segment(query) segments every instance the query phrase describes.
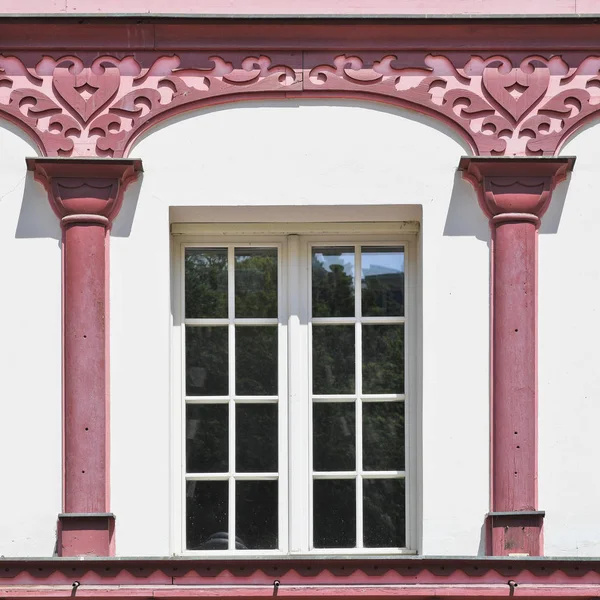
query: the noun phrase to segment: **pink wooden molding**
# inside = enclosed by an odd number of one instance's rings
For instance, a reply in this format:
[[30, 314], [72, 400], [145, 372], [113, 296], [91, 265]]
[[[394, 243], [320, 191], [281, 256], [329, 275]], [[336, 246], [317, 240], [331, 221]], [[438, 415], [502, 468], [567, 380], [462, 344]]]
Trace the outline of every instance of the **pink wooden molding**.
[[491, 340], [491, 509], [487, 521], [487, 554], [502, 556], [521, 553], [535, 556], [543, 554], [542, 531], [544, 513], [537, 508], [537, 233], [541, 217], [548, 208], [553, 190], [573, 167], [574, 157], [540, 158], [464, 158], [459, 163], [464, 177], [476, 188], [481, 207], [490, 220], [492, 232]]
[[[42, 35], [55, 50], [3, 50], [0, 34], [0, 114], [26, 130], [46, 156], [126, 157], [133, 143], [145, 131], [165, 119], [203, 106], [253, 99], [318, 98], [358, 98], [410, 108], [444, 122], [464, 138], [475, 155], [553, 156], [571, 135], [600, 112], [600, 28], [588, 25], [554, 30], [554, 38], [534, 28], [507, 28], [504, 35], [489, 29], [490, 39], [464, 26], [420, 24], [419, 28], [368, 21], [354, 24], [347, 39], [340, 38], [338, 27], [320, 25], [320, 29], [289, 21], [273, 28], [263, 24], [221, 27], [201, 24], [159, 25], [153, 28], [123, 24], [103, 25], [104, 41], [97, 26], [91, 28], [89, 40], [66, 24]], [[17, 42], [16, 28], [0, 24], [7, 32], [4, 43], [11, 47]], [[63, 49], [72, 32], [75, 37], [72, 51]], [[339, 49], [331, 49], [330, 31]], [[576, 40], [578, 30], [588, 46]], [[52, 39], [62, 33], [61, 44]], [[265, 33], [254, 38], [252, 31]]]
[[28, 168], [47, 190], [52, 208], [61, 221], [63, 233], [62, 247], [63, 261], [63, 512], [59, 517], [58, 552], [60, 556], [114, 555], [114, 516], [110, 513], [109, 472], [109, 326], [108, 251], [110, 226], [121, 205], [124, 190], [141, 169], [141, 161], [131, 159], [87, 159], [33, 158], [27, 160]]
[[[65, 559], [0, 559], [0, 592], [3, 598], [31, 598], [82, 596], [92, 598], [120, 598], [129, 597], [152, 598], [188, 598], [209, 597], [234, 598], [258, 596], [264, 598], [274, 596], [274, 580], [280, 580], [277, 596], [317, 598], [358, 596], [362, 597], [443, 598], [485, 597], [503, 599], [513, 596], [520, 598], [595, 598], [600, 584], [600, 559], [495, 558], [423, 557], [372, 557], [367, 558], [316, 559], [312, 558], [217, 559], [211, 558], [91, 558], [83, 560]], [[80, 585], [74, 591], [72, 585], [76, 580]], [[512, 590], [509, 581], [517, 584]]]

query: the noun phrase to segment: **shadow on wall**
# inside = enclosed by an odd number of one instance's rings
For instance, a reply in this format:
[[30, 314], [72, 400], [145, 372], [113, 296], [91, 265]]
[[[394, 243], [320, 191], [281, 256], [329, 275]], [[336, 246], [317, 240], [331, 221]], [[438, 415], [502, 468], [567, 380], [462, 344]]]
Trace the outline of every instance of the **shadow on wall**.
[[[15, 234], [16, 239], [27, 238], [54, 238], [60, 244], [62, 237], [60, 222], [52, 210], [46, 191], [42, 185], [34, 180], [32, 172], [27, 172], [22, 203]], [[137, 207], [143, 176], [141, 176], [127, 188], [122, 208], [112, 227], [111, 235], [117, 237], [128, 237], [131, 232], [133, 221]]]
[[[490, 232], [488, 220], [479, 206], [476, 193], [472, 185], [463, 179], [462, 172], [458, 171], [455, 174], [451, 197], [443, 234], [445, 236], [473, 236], [482, 241], [490, 242]], [[553, 193], [551, 202], [547, 212], [543, 215], [539, 233], [544, 234], [553, 234], [557, 233], [567, 194], [571, 175], [569, 175], [566, 181], [560, 184]]]

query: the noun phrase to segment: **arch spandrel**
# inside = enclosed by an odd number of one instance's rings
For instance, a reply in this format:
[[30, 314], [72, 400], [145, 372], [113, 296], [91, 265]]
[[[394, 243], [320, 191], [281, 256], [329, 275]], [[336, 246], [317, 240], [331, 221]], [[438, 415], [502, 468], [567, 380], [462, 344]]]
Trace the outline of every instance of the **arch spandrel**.
[[434, 53], [408, 51], [394, 52], [269, 52], [184, 52], [167, 54], [147, 51], [130, 53], [86, 53], [58, 56], [25, 54], [0, 55], [0, 114], [27, 131], [46, 156], [74, 156], [124, 157], [138, 136], [166, 118], [203, 106], [253, 99], [336, 97], [365, 99], [409, 108], [431, 116], [453, 127], [467, 142], [475, 155], [553, 156], [572, 133], [600, 111], [600, 55], [552, 54]]

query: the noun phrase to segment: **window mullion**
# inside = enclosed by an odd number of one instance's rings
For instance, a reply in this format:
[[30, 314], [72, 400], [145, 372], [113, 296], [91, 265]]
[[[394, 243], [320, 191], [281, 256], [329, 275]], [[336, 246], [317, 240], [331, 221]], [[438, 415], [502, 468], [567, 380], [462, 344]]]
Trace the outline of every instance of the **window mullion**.
[[362, 469], [362, 402], [361, 398], [362, 390], [362, 325], [360, 321], [361, 315], [362, 298], [361, 277], [361, 248], [358, 244], [355, 248], [355, 316], [356, 320], [355, 327], [355, 382], [357, 395], [355, 409], [355, 422], [356, 444], [355, 450], [356, 456], [356, 469], [357, 473], [356, 482], [356, 544], [357, 548], [363, 548], [363, 512]]
[[229, 323], [228, 327], [229, 359], [229, 371], [228, 375], [229, 387], [229, 474], [228, 497], [228, 547], [230, 551], [235, 549], [235, 529], [236, 497], [235, 488], [236, 484], [234, 476], [235, 470], [236, 443], [235, 438], [235, 369], [235, 326], [233, 322], [235, 315], [235, 286], [234, 273], [235, 265], [234, 246], [228, 246], [228, 313]]
[[287, 260], [288, 277], [287, 281], [288, 329], [288, 365], [295, 365], [289, 369], [288, 381], [289, 409], [288, 424], [289, 438], [289, 548], [290, 552], [307, 552], [309, 548], [309, 529], [306, 525], [309, 521], [309, 482], [310, 472], [309, 455], [310, 413], [307, 409], [308, 395], [308, 371], [307, 367], [308, 351], [307, 326], [300, 323], [307, 321], [301, 317], [306, 313], [306, 294], [301, 292], [308, 283], [303, 280], [303, 272], [301, 268], [306, 263], [302, 258], [300, 239], [299, 235], [288, 235]]

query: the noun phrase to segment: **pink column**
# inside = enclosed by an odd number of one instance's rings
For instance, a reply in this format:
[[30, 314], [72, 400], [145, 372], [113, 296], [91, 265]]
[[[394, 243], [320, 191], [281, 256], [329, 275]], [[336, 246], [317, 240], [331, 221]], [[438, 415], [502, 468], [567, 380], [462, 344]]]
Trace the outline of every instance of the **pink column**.
[[59, 515], [58, 538], [58, 555], [63, 556], [114, 556], [114, 515], [110, 512], [109, 475], [109, 285], [109, 266], [108, 255], [111, 225], [121, 206], [124, 189], [142, 168], [140, 160], [34, 158], [27, 160], [28, 168], [47, 189], [51, 205], [61, 222], [63, 233], [63, 325], [62, 329], [63, 379], [63, 513]]
[[538, 510], [537, 501], [537, 235], [542, 216], [550, 204], [552, 191], [572, 168], [575, 158], [531, 157], [521, 158], [501, 157], [463, 157], [459, 166], [465, 179], [471, 182], [477, 191], [481, 208], [489, 219], [492, 233], [491, 261], [491, 509], [486, 521], [487, 553], [496, 556], [519, 554], [538, 556], [543, 554], [542, 531], [544, 512]]

